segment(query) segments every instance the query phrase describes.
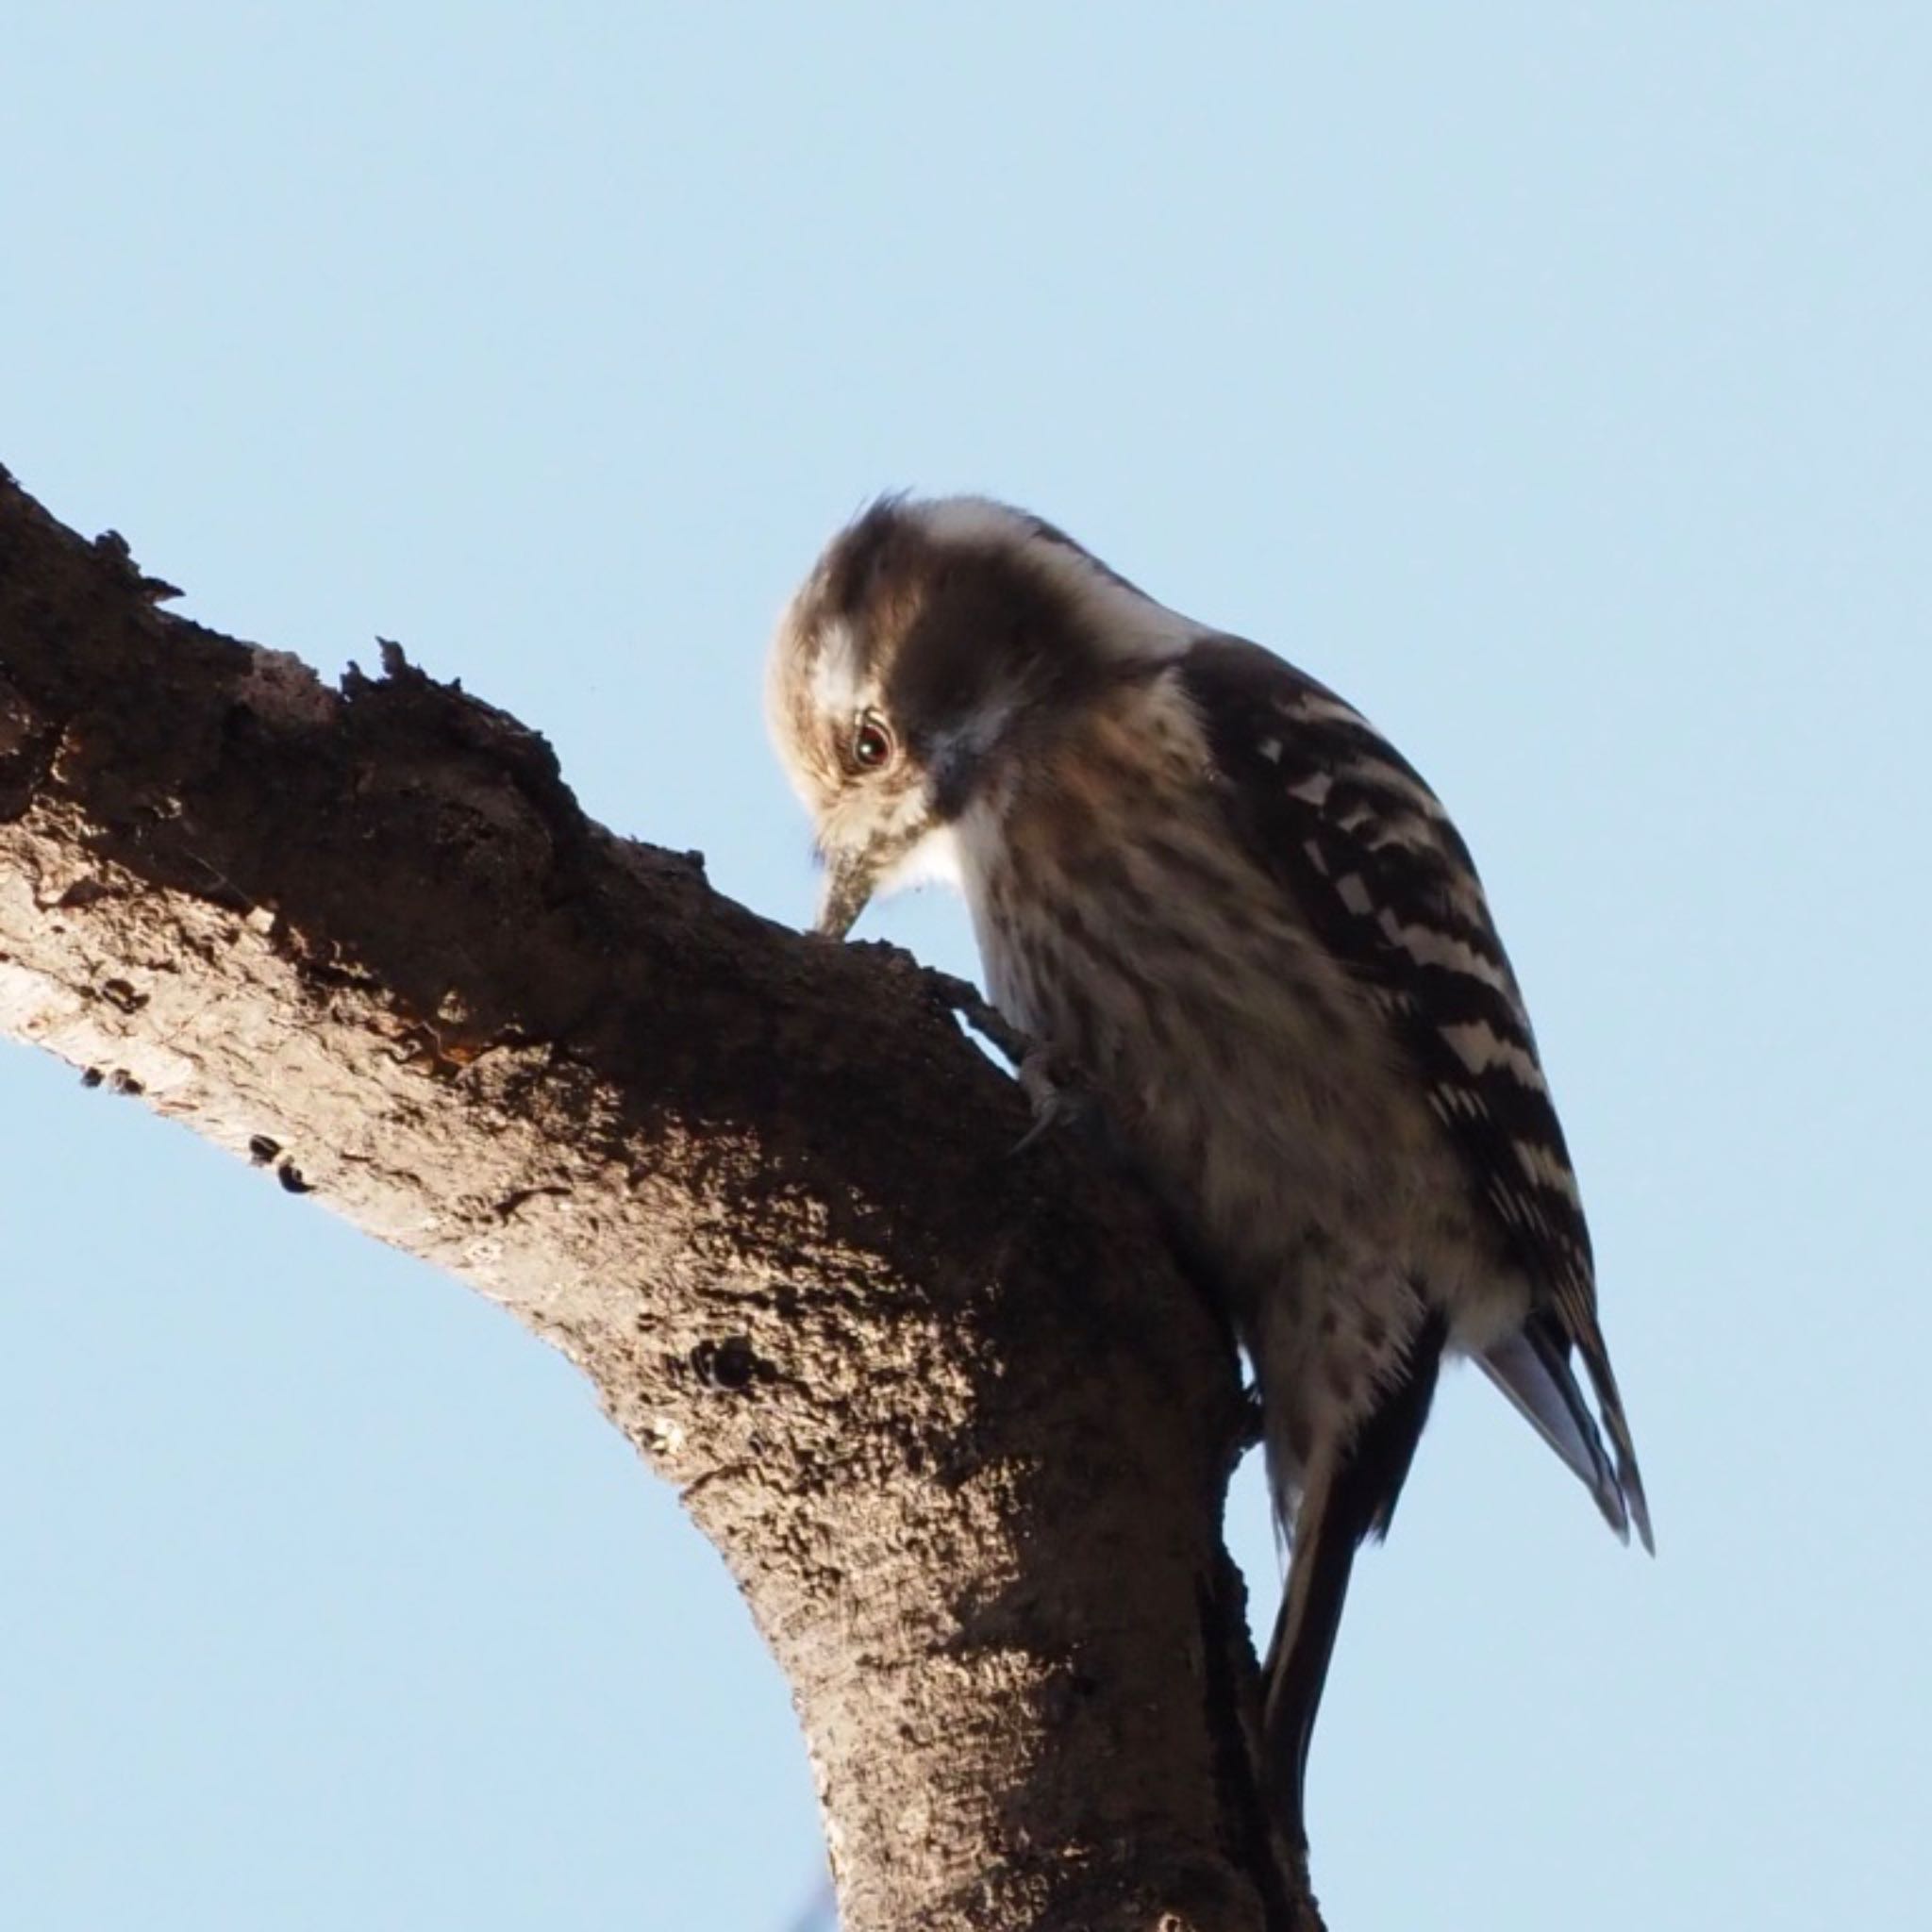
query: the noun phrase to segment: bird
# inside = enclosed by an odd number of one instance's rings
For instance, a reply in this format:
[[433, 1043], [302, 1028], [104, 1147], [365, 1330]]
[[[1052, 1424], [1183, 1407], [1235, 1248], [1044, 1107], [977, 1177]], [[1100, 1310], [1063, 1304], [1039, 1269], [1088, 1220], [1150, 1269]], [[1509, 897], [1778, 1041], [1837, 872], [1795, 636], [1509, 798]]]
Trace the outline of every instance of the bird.
[[1576, 1180], [1524, 1002], [1468, 848], [1424, 779], [1352, 705], [1278, 655], [1158, 603], [1052, 523], [984, 496], [882, 496], [834, 535], [783, 610], [767, 663], [767, 717], [778, 757], [811, 818], [824, 879], [816, 929], [841, 940], [875, 895], [914, 880], [946, 879], [964, 891], [993, 1008], [1024, 1039], [1051, 1095], [1076, 1094], [1106, 1145], [1150, 1193], [1253, 1365], [1273, 1508], [1290, 1563], [1263, 1673], [1262, 1775], [1282, 1838], [1306, 1861], [1308, 1748], [1357, 1548], [1387, 1534], [1447, 1357], [1472, 1357], [1585, 1486], [1613, 1531], [1656, 1548], [1631, 1433], [1599, 1322], [1591, 1246]]

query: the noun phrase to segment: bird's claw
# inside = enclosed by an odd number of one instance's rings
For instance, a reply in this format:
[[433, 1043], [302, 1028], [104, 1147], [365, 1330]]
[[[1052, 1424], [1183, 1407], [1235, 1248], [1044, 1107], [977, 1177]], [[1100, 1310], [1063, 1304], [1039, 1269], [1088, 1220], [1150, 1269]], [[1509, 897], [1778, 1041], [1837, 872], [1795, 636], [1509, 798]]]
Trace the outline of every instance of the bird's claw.
[[1014, 1157], [1024, 1153], [1051, 1131], [1082, 1123], [1091, 1112], [1091, 1097], [1079, 1076], [1045, 1046], [1035, 1046], [1024, 1052], [1018, 1068], [1018, 1080], [1035, 1114], [1032, 1125], [1011, 1150]]
[[1091, 1095], [1077, 1072], [1060, 1060], [1051, 1048], [1035, 1042], [1009, 1024], [968, 981], [927, 968], [926, 980], [943, 1003], [1010, 1060], [1034, 1114], [1033, 1124], [1010, 1152], [1014, 1157], [1024, 1153], [1053, 1129], [1084, 1122], [1091, 1114]]

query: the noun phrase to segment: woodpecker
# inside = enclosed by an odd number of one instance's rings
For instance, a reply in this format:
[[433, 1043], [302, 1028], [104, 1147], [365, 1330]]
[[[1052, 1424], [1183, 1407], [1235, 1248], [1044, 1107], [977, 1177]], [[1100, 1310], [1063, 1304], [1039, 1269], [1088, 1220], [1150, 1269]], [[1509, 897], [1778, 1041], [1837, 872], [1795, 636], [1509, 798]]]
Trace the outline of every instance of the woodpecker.
[[1588, 1489], [1612, 1529], [1654, 1547], [1643, 1486], [1596, 1310], [1592, 1256], [1579, 1192], [1522, 997], [1465, 843], [1419, 774], [1348, 703], [1273, 654], [1160, 605], [1048, 522], [988, 499], [887, 497], [837, 534], [785, 610], [771, 656], [766, 700], [776, 749], [814, 822], [825, 879], [819, 930], [841, 938], [875, 892], [920, 876], [950, 877], [965, 892], [993, 1006], [1096, 1110], [1107, 1139], [1153, 1192], [1224, 1307], [1256, 1373], [1273, 1505], [1291, 1559], [1265, 1669], [1264, 1773], [1284, 1838], [1304, 1857], [1307, 1748], [1357, 1549], [1387, 1532], [1448, 1353], [1473, 1357]]

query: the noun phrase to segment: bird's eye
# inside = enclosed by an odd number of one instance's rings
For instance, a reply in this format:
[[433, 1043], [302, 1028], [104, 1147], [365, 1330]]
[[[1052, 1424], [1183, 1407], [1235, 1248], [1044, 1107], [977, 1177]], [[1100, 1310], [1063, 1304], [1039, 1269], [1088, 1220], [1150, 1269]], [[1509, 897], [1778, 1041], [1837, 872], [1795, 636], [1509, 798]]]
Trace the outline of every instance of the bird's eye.
[[851, 755], [854, 765], [860, 771], [874, 772], [882, 770], [891, 762], [896, 750], [895, 741], [889, 726], [876, 713], [868, 711], [859, 717], [855, 726], [851, 741]]

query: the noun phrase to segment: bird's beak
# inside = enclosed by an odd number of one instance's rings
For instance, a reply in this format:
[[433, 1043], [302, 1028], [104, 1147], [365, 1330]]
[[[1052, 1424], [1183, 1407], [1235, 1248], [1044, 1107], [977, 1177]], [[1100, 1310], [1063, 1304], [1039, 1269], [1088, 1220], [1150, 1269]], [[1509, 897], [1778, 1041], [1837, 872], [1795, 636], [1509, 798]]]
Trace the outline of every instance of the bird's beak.
[[868, 849], [828, 853], [824, 888], [814, 931], [834, 940], [842, 940], [866, 908], [877, 884], [879, 869], [875, 854]]

